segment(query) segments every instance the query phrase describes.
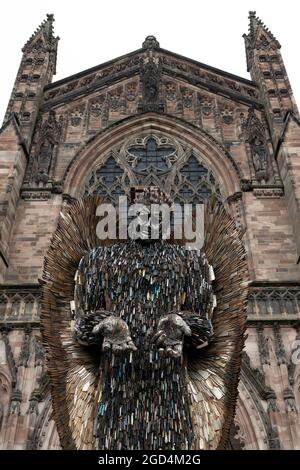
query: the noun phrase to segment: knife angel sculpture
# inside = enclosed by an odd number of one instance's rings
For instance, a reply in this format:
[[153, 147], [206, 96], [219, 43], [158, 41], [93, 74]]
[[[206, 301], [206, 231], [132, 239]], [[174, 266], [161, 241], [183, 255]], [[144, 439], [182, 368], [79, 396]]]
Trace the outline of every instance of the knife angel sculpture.
[[149, 450], [172, 449], [226, 449], [231, 424], [234, 416], [246, 320], [245, 311], [247, 298], [248, 272], [244, 246], [235, 223], [218, 201], [210, 201], [205, 208], [205, 241], [201, 252], [167, 240], [158, 240], [148, 243], [138, 240], [116, 240], [105, 243], [97, 238], [96, 227], [99, 219], [95, 213], [101, 199], [95, 196], [82, 199], [72, 204], [61, 216], [45, 259], [42, 283], [42, 330], [50, 377], [54, 419], [63, 449], [136, 449]]

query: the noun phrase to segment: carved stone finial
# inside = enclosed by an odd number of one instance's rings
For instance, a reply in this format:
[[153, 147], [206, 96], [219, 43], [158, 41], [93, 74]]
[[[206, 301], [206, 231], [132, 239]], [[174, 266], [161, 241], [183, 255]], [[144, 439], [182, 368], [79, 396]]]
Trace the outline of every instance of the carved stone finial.
[[160, 47], [160, 45], [156, 38], [154, 36], [150, 35], [146, 37], [144, 43], [143, 41], [142, 48], [145, 49], [156, 49]]
[[163, 104], [160, 99], [161, 68], [160, 63], [157, 63], [153, 58], [149, 58], [149, 59], [141, 68], [141, 79], [143, 87], [143, 96], [142, 101], [139, 105], [139, 111], [163, 111]]
[[10, 402], [10, 414], [15, 415], [20, 415], [20, 408], [22, 400], [22, 394], [20, 390], [15, 388], [15, 389], [12, 390]]
[[286, 388], [283, 393], [283, 395], [285, 403], [285, 409], [287, 413], [290, 412], [298, 412], [297, 406], [295, 400], [295, 396], [293, 390], [290, 388]]

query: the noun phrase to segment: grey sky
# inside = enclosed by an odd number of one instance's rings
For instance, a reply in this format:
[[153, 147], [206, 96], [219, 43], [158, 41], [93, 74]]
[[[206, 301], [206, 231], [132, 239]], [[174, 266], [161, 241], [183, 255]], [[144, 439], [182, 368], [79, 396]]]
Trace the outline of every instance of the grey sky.
[[145, 37], [150, 34], [156, 35], [161, 47], [241, 76], [248, 78], [242, 34], [248, 31], [248, 10], [256, 10], [258, 15], [282, 44], [281, 50], [298, 105], [300, 105], [300, 83], [299, 48], [298, 40], [300, 4], [294, 0], [229, 0], [225, 1], [219, 0], [153, 0], [149, 1], [137, 0], [86, 0], [82, 1], [58, 0], [33, 0], [19, 1], [13, 0], [6, 3], [0, 19], [1, 62], [2, 68], [0, 102], [0, 122], [4, 114], [21, 58], [21, 48], [48, 13], [55, 13], [55, 32], [60, 38], [58, 52], [57, 74], [54, 81], [127, 53], [140, 47]]

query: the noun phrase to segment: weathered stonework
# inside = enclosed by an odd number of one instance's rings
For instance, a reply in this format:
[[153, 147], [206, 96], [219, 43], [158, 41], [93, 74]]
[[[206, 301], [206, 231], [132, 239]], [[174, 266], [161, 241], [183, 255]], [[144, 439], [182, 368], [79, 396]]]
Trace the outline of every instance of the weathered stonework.
[[300, 285], [300, 119], [280, 51], [280, 44], [255, 14], [251, 11], [249, 31], [245, 38], [247, 64], [252, 80], [247, 80], [162, 49], [155, 38], [147, 37], [141, 49], [115, 60], [52, 83], [56, 62], [57, 39], [53, 33], [53, 18], [50, 14], [26, 44], [0, 135], [0, 449], [58, 449], [60, 444], [51, 415], [49, 384], [39, 332], [40, 279], [45, 254], [60, 213], [69, 202], [98, 187], [93, 177], [104, 168], [109, 169], [109, 155], [115, 159], [117, 177], [109, 191], [127, 190], [138, 177], [126, 152], [141, 139], [154, 136], [159, 145], [176, 146], [176, 157], [171, 162], [172, 168], [178, 167], [179, 179], [173, 178], [179, 197], [185, 191], [181, 172], [192, 151], [212, 179], [208, 190], [215, 189], [226, 203], [243, 235], [247, 250], [251, 282], [248, 309], [248, 336], [244, 355], [235, 425], [231, 434], [231, 447], [247, 449], [300, 449], [300, 375], [299, 360]]

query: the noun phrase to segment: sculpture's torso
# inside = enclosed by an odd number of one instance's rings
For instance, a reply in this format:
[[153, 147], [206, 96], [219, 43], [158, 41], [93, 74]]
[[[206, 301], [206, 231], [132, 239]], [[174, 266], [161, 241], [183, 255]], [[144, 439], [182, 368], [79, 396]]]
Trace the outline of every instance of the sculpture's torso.
[[132, 338], [138, 350], [134, 353], [117, 356], [107, 352], [102, 355], [100, 367], [103, 372], [100, 386], [101, 394], [98, 403], [97, 437], [99, 436], [98, 449], [187, 449], [191, 447], [193, 436], [191, 421], [189, 413], [189, 395], [186, 386], [186, 369], [182, 358], [165, 358], [150, 341], [150, 333], [154, 331], [160, 318], [171, 311], [182, 311], [187, 310], [200, 313], [207, 302], [207, 290], [203, 288], [203, 279], [207, 279], [207, 268], [198, 252], [188, 251], [183, 247], [157, 242], [147, 245], [132, 241], [108, 247], [100, 247], [88, 253], [80, 263], [79, 274], [85, 278], [82, 288], [83, 307], [86, 311], [106, 309], [120, 316], [129, 326]]

